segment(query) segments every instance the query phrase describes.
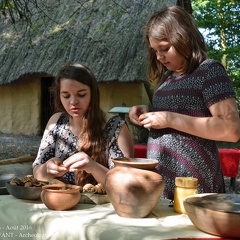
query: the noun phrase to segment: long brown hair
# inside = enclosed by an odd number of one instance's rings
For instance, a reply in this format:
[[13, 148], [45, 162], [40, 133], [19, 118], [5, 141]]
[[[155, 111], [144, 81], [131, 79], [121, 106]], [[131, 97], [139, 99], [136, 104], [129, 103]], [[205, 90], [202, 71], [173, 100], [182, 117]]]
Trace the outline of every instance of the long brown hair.
[[[82, 140], [78, 150], [86, 153], [95, 161], [107, 167], [108, 161], [105, 154], [106, 140], [107, 142], [104, 129], [106, 122], [104, 113], [100, 107], [100, 95], [98, 85], [95, 77], [93, 73], [87, 66], [80, 64], [70, 64], [61, 68], [56, 76], [53, 88], [54, 93], [55, 97], [55, 110], [60, 111], [66, 112], [61, 102], [60, 97], [60, 83], [62, 79], [72, 79], [86, 85], [90, 87], [91, 97], [88, 109], [83, 119], [83, 124], [82, 129], [78, 137]], [[84, 184], [89, 183], [96, 183], [95, 179], [89, 174], [84, 171], [81, 171], [76, 174], [76, 184], [83, 186]]]
[[149, 41], [149, 37], [157, 39], [161, 41], [166, 41], [170, 43], [178, 53], [184, 57], [186, 61], [186, 63], [183, 69], [185, 73], [190, 73], [203, 61], [207, 58], [207, 49], [202, 35], [199, 31], [193, 18], [189, 13], [182, 8], [177, 6], [171, 6], [163, 9], [151, 16], [145, 27], [145, 38], [146, 42], [149, 61], [148, 72], [148, 78], [151, 83], [158, 83], [162, 79], [163, 75], [167, 69], [157, 60], [155, 52], [151, 48]]

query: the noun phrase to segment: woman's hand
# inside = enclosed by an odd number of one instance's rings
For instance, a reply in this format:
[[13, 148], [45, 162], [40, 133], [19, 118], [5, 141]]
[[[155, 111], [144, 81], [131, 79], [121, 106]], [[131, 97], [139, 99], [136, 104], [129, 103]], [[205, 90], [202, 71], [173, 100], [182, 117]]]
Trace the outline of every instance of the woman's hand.
[[149, 107], [146, 105], [136, 105], [138, 106], [134, 106], [130, 108], [129, 113], [129, 117], [130, 119], [133, 123], [141, 126], [142, 125], [139, 120], [139, 116], [144, 113], [147, 113], [149, 111]]
[[52, 175], [56, 177], [59, 177], [65, 174], [68, 170], [68, 168], [67, 168], [63, 165], [61, 160], [60, 159], [55, 157], [56, 158], [53, 158], [49, 159], [46, 163], [46, 171], [47, 173]]
[[77, 172], [80, 170], [84, 170], [89, 173], [93, 170], [93, 167], [95, 163], [86, 153], [82, 152], [79, 152], [74, 154], [68, 158], [63, 162], [63, 166], [68, 169], [69, 172]]
[[139, 125], [140, 125], [148, 129], [152, 128], [156, 129], [160, 129], [169, 127], [169, 121], [170, 121], [168, 112], [161, 111], [163, 112], [150, 112], [142, 114], [139, 117]]
[[176, 130], [190, 134], [195, 136], [207, 139], [218, 141], [223, 141], [234, 142], [239, 141], [240, 135], [240, 126], [239, 115], [235, 98], [229, 98], [216, 103], [209, 107], [212, 116], [208, 117], [198, 117], [181, 114], [173, 112], [159, 111], [161, 112], [152, 112], [141, 114], [138, 119], [139, 125], [143, 126], [148, 129], [153, 128], [157, 129], [168, 128], [172, 128]]
[[69, 171], [70, 172], [79, 172], [77, 171], [83, 170], [87, 172], [88, 173], [92, 174], [92, 175], [98, 183], [102, 183], [104, 186], [105, 182], [105, 179], [108, 169], [102, 165], [92, 160], [86, 153], [82, 152], [77, 152], [79, 153], [74, 154], [64, 161], [63, 164]]
[[36, 166], [33, 170], [33, 176], [39, 180], [45, 181], [49, 181], [53, 179], [53, 178], [60, 177], [65, 174], [68, 170], [69, 169], [64, 166], [63, 165], [61, 159], [60, 159], [56, 157], [49, 159], [48, 161], [43, 164], [40, 164]]

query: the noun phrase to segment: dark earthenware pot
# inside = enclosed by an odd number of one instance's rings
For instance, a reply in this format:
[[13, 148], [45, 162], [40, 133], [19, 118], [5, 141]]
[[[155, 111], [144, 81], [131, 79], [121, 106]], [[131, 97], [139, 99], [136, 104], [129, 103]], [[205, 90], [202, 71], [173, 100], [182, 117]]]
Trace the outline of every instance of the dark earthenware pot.
[[41, 190], [42, 192], [42, 187], [27, 187], [16, 185], [11, 184], [10, 182], [6, 182], [6, 188], [9, 193], [16, 198], [28, 200], [40, 200]]

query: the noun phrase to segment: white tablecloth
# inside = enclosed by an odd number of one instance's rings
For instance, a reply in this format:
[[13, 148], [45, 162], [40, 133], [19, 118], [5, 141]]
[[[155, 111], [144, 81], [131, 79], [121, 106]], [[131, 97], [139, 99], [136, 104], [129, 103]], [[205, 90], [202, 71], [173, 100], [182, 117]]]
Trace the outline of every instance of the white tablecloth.
[[218, 238], [215, 236], [204, 233], [199, 230], [192, 224], [187, 215], [175, 213], [172, 208], [168, 206], [169, 200], [161, 200], [153, 212], [148, 218], [138, 219], [132, 219], [119, 217], [110, 203], [100, 205], [88, 204], [78, 204], [74, 209], [66, 211], [57, 211], [49, 210], [44, 204], [39, 201], [30, 201], [17, 199], [10, 195], [0, 195], [0, 239], [23, 240], [37, 239], [38, 240], [128, 240], [150, 240], [180, 238]]

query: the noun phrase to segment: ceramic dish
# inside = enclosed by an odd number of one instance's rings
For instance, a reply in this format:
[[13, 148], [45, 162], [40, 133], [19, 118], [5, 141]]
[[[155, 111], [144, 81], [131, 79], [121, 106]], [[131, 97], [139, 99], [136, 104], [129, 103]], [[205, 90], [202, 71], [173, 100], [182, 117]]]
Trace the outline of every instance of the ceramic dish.
[[52, 210], [60, 210], [58, 211], [66, 210], [70, 209], [77, 205], [80, 200], [81, 196], [80, 191], [80, 186], [68, 184], [62, 185], [64, 184], [53, 184], [49, 185], [46, 185], [42, 187], [41, 199], [42, 201], [46, 206], [48, 208]]
[[188, 197], [184, 199], [184, 207], [189, 218], [196, 227], [201, 230], [208, 233], [219, 236], [224, 237], [240, 238], [240, 194], [197, 194]]
[[31, 200], [40, 200], [41, 190], [42, 192], [42, 187], [27, 187], [15, 185], [10, 184], [10, 182], [7, 182], [6, 184], [6, 188], [9, 193], [13, 196], [20, 199]]

